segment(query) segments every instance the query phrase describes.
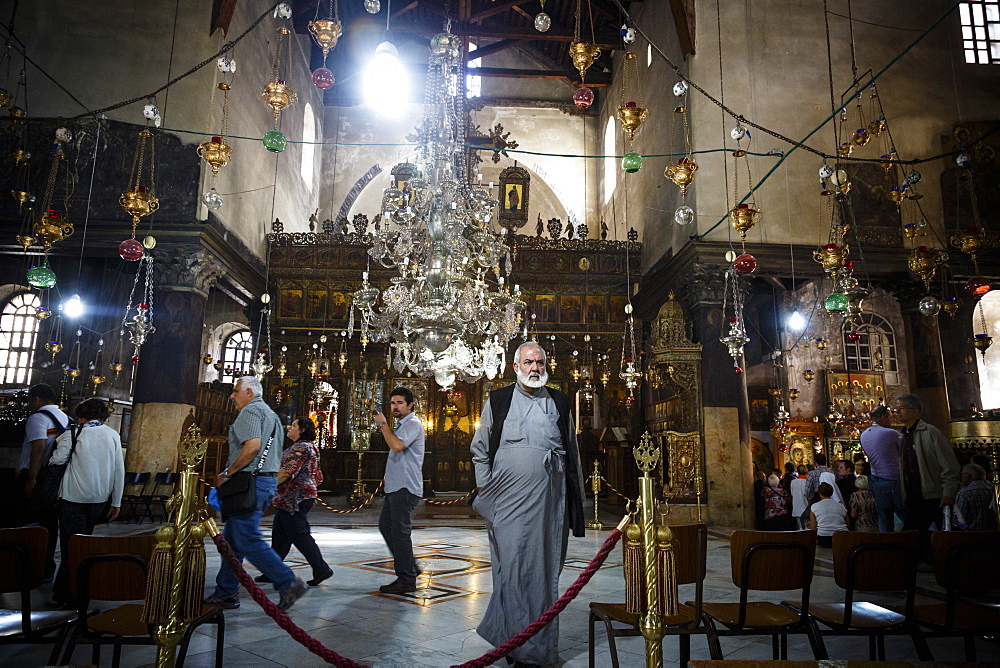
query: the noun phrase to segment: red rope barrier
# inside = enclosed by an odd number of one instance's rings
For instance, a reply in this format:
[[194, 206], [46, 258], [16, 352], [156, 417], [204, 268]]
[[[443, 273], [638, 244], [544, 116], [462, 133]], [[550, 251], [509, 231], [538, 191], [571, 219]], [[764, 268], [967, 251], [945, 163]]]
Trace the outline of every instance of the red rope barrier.
[[[598, 552], [577, 579], [553, 605], [520, 633], [490, 652], [452, 668], [484, 668], [505, 657], [511, 652], [524, 644], [561, 613], [598, 571], [622, 535], [620, 529], [614, 529]], [[311, 652], [339, 668], [369, 668], [365, 665], [341, 656], [323, 645], [298, 626], [270, 600], [247, 573], [220, 532], [212, 538], [220, 553], [250, 595], [273, 620], [295, 640], [304, 646]]]
[[511, 652], [524, 644], [557, 616], [578, 594], [600, 568], [622, 535], [620, 530], [614, 529], [601, 548], [578, 578], [554, 604], [535, 621], [530, 624], [520, 633], [495, 649], [477, 658], [450, 668], [484, 668], [505, 657]]
[[241, 562], [233, 552], [231, 547], [221, 534], [212, 537], [220, 553], [240, 582], [250, 595], [272, 619], [294, 639], [305, 647], [311, 652], [339, 668], [368, 668], [367, 666], [341, 656], [323, 645], [294, 623], [288, 615], [282, 612], [278, 608], [257, 585], [243, 567]]

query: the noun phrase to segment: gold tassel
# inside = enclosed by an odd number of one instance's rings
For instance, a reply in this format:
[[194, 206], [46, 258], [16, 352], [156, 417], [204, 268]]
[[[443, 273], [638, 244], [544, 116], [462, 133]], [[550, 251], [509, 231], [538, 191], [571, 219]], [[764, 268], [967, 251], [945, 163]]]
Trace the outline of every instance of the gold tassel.
[[158, 624], [167, 620], [169, 613], [171, 579], [173, 567], [173, 545], [175, 534], [175, 529], [173, 525], [165, 525], [156, 531], [157, 542], [150, 560], [148, 571], [145, 604], [141, 621], [151, 624]]
[[643, 553], [641, 545], [642, 531], [634, 521], [624, 529], [623, 555], [626, 601], [626, 608], [629, 613], [638, 615], [644, 613], [645, 603], [645, 591], [643, 561]]
[[668, 526], [660, 526], [657, 530], [657, 564], [659, 591], [659, 605], [658, 613], [662, 616], [673, 616], [678, 614], [678, 597], [675, 556], [673, 548], [673, 533]]
[[202, 602], [206, 576], [206, 556], [204, 542], [206, 532], [203, 526], [197, 525], [191, 528], [191, 538], [189, 543], [188, 566], [185, 578], [181, 616], [182, 620], [189, 620], [200, 615], [203, 608]]

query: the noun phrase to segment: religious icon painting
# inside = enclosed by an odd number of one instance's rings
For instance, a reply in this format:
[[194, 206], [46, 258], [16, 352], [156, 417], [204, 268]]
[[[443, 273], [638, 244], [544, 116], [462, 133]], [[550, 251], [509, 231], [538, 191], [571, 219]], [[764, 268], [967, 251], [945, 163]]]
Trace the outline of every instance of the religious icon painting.
[[282, 289], [279, 293], [279, 318], [302, 318], [303, 295], [303, 291], [298, 289]]
[[537, 322], [553, 324], [556, 323], [556, 315], [557, 311], [555, 295], [550, 295], [536, 294], [534, 302], [534, 313], [537, 317]]
[[528, 213], [530, 176], [525, 168], [514, 166], [503, 169], [500, 175], [500, 195], [499, 220], [502, 226], [510, 230], [517, 230], [525, 226], [528, 221]]
[[605, 324], [607, 321], [606, 304], [606, 297], [603, 295], [586, 295], [586, 322], [590, 324]]
[[329, 299], [329, 317], [331, 321], [338, 320], [342, 320], [346, 317], [351, 295], [343, 292], [331, 292]]
[[582, 297], [579, 295], [561, 295], [559, 302], [559, 322], [562, 324], [576, 324], [581, 322], [582, 312]]
[[628, 303], [628, 300], [626, 296], [610, 296], [610, 307], [609, 314], [611, 323], [623, 323], [627, 321], [627, 315], [625, 312], [625, 308]]
[[306, 318], [312, 320], [324, 320], [327, 316], [327, 300], [328, 292], [325, 290], [307, 290], [307, 299]]

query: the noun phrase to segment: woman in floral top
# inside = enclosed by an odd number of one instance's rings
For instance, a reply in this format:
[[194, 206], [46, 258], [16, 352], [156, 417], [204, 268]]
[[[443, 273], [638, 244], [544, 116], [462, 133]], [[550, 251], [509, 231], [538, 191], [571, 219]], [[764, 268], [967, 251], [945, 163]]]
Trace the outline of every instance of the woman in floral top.
[[879, 532], [877, 509], [875, 499], [869, 488], [869, 479], [865, 476], [858, 476], [855, 480], [857, 491], [853, 492], [849, 500], [851, 517], [855, 519], [855, 526], [853, 530], [867, 532]]
[[[278, 473], [278, 488], [272, 504], [276, 509], [272, 526], [272, 549], [284, 560], [293, 544], [298, 549], [312, 568], [313, 578], [307, 582], [311, 586], [317, 586], [334, 573], [322, 556], [320, 550], [311, 534], [307, 514], [318, 496], [317, 489], [324, 479], [320, 470], [319, 453], [313, 442], [315, 438], [315, 426], [310, 418], [301, 417], [294, 420], [288, 430], [288, 437], [294, 444], [283, 452], [281, 468]], [[269, 582], [266, 576], [262, 575], [255, 579], [259, 582]]]

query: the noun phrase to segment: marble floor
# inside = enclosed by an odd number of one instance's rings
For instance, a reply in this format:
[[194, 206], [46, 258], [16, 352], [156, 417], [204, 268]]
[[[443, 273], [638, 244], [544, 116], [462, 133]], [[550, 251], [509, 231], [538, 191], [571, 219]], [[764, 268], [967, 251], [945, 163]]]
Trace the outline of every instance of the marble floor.
[[[354, 514], [335, 514], [321, 507], [310, 513], [316, 539], [335, 575], [297, 602], [289, 614], [296, 623], [329, 648], [358, 662], [379, 667], [447, 667], [478, 657], [492, 648], [474, 632], [488, 603], [491, 585], [487, 534], [480, 520], [438, 509], [419, 509], [412, 538], [423, 575], [416, 595], [398, 596], [379, 594], [378, 587], [393, 580], [391, 560], [377, 528], [380, 501]], [[323, 661], [290, 638], [244, 593], [240, 609], [226, 612], [225, 663], [229, 666], [324, 666]], [[560, 615], [560, 656], [564, 666], [587, 666], [588, 604], [592, 601], [621, 602], [624, 596], [620, 546], [573, 603]], [[712, 527], [710, 534], [705, 600], [736, 601], [739, 595], [731, 583], [728, 531]], [[609, 534], [609, 529], [570, 539], [568, 557], [559, 586], [564, 590], [575, 580]], [[819, 548], [813, 587], [813, 601], [842, 601], [843, 594], [833, 581], [831, 550]], [[770, 659], [770, 637], [722, 638], [726, 659]], [[47, 663], [48, 646], [0, 646], [0, 666], [39, 666]], [[194, 633], [186, 666], [214, 666], [215, 628], [206, 626]], [[828, 638], [826, 643], [831, 659], [867, 659], [866, 638]], [[618, 638], [619, 655], [623, 668], [644, 666], [642, 637]], [[932, 639], [928, 642], [937, 660], [964, 661], [961, 639]], [[123, 666], [154, 666], [155, 647], [124, 647]], [[888, 660], [917, 660], [909, 638], [888, 638], [886, 643]], [[807, 660], [813, 657], [804, 635], [789, 639], [789, 660]], [[1000, 643], [978, 640], [979, 661], [1000, 663]], [[921, 573], [919, 601], [930, 601], [940, 595], [931, 575]], [[118, 524], [99, 528], [98, 533], [131, 533], [151, 531], [151, 524], [137, 525]], [[601, 629], [597, 631], [596, 666], [611, 666], [607, 642]], [[304, 580], [312, 576], [308, 566], [293, 547], [288, 562]], [[676, 664], [679, 654], [676, 637], [664, 640], [664, 664]], [[692, 639], [692, 659], [710, 658], [703, 637]], [[208, 544], [209, 587], [220, 562], [217, 552]], [[765, 592], [751, 599], [779, 601], [790, 597], [790, 592]], [[90, 647], [82, 646], [74, 654], [75, 664], [90, 662]], [[33, 593], [38, 606], [50, 598], [49, 584]], [[897, 602], [900, 598], [874, 595], [868, 600]], [[104, 648], [101, 665], [110, 665], [111, 649]], [[619, 519], [608, 513], [602, 520], [612, 527]], [[17, 607], [16, 597], [5, 600], [5, 607]], [[270, 520], [265, 518], [265, 534], [269, 533]], [[681, 601], [690, 593], [681, 587]], [[248, 565], [251, 575], [259, 573]]]

